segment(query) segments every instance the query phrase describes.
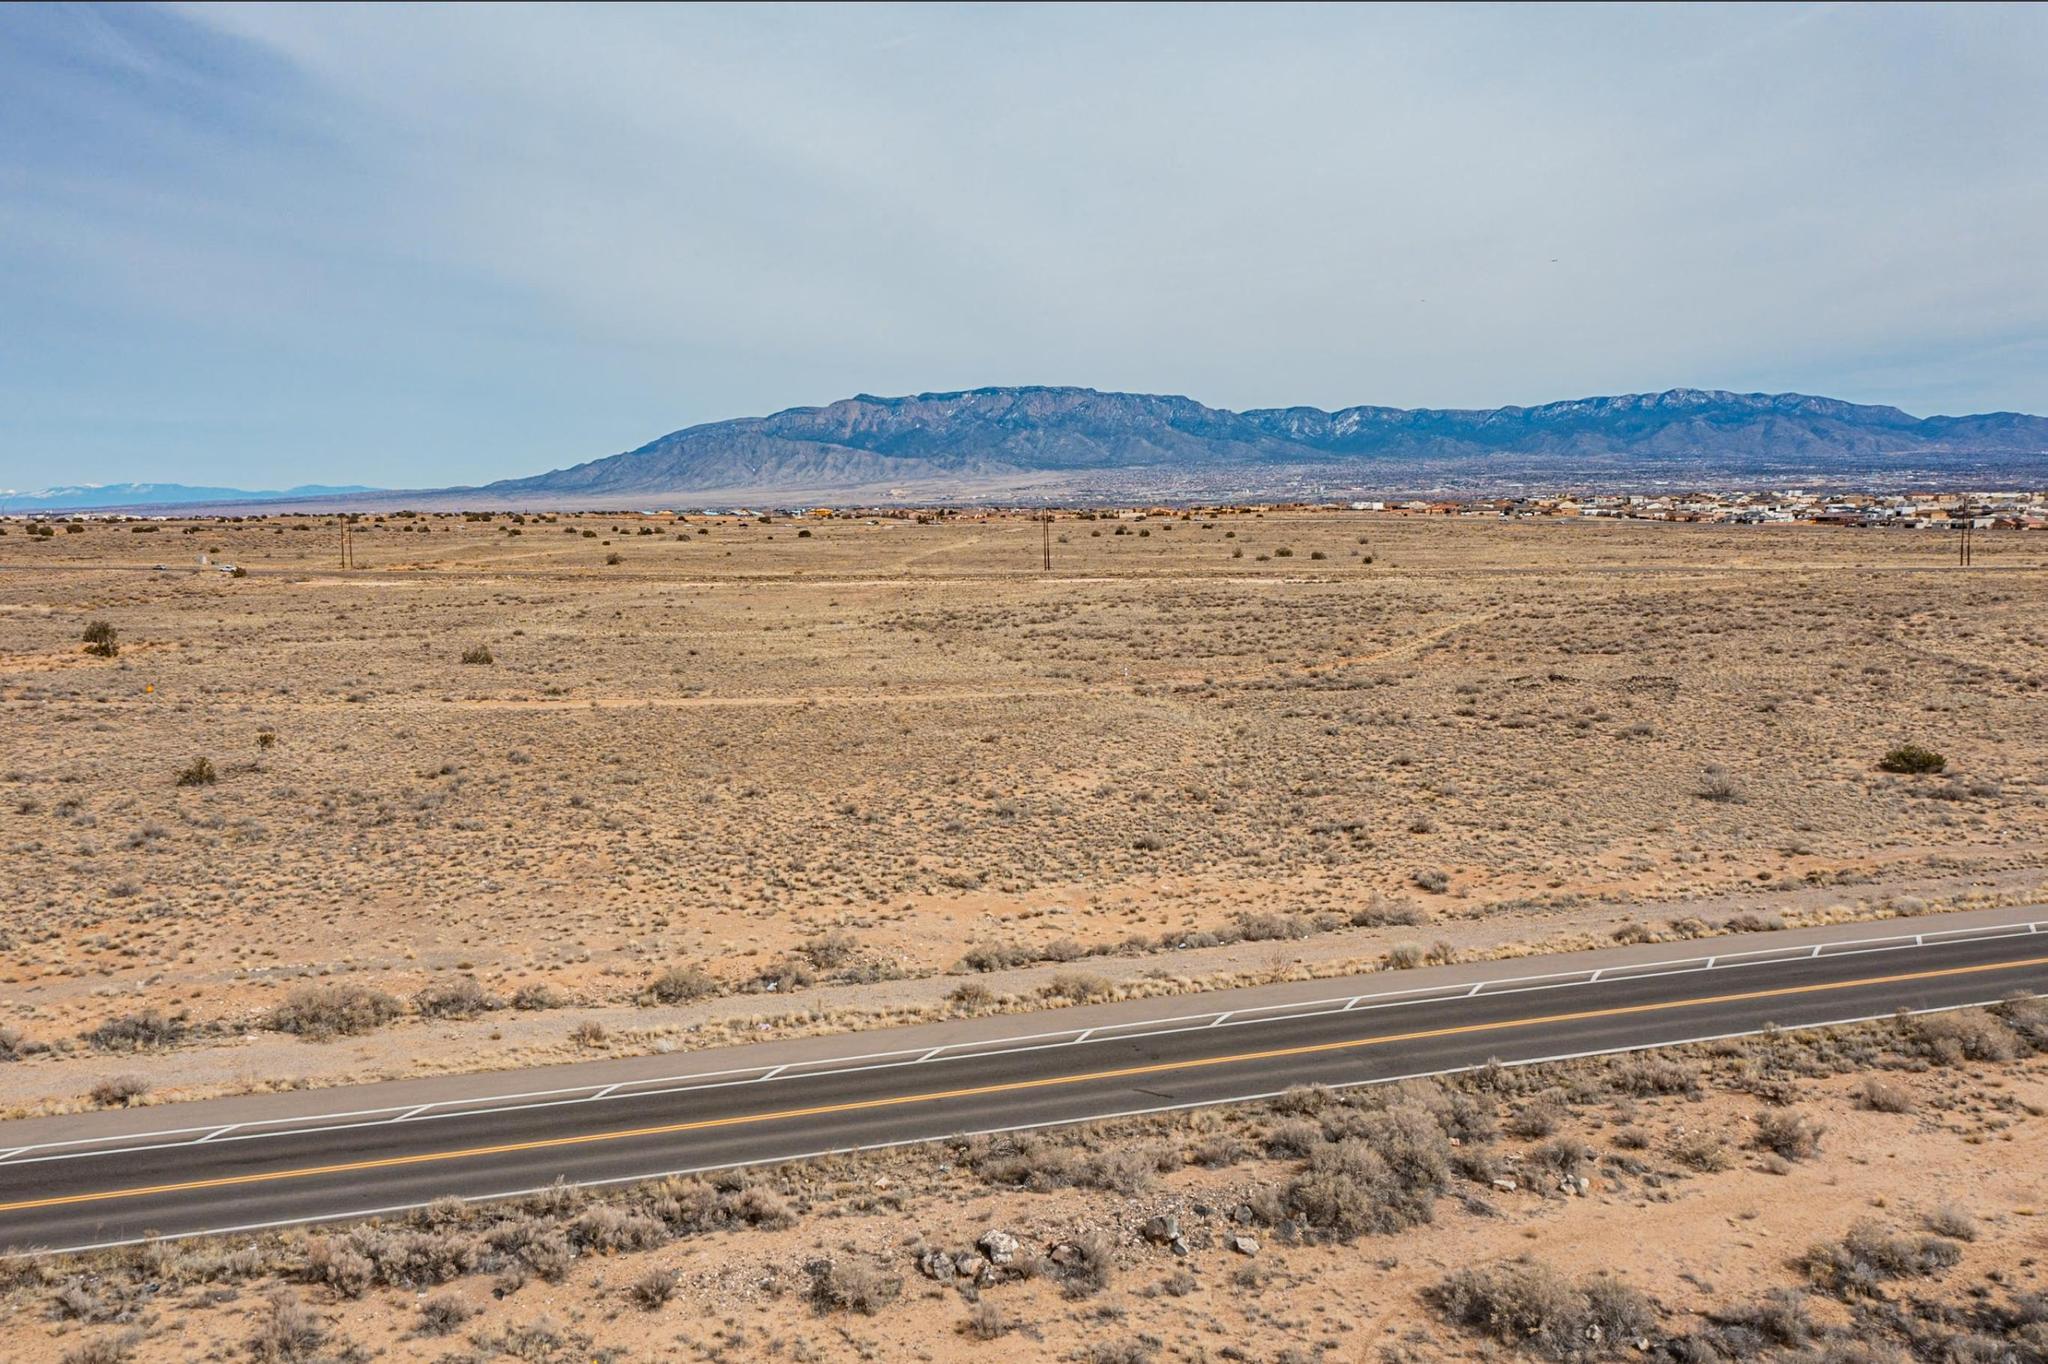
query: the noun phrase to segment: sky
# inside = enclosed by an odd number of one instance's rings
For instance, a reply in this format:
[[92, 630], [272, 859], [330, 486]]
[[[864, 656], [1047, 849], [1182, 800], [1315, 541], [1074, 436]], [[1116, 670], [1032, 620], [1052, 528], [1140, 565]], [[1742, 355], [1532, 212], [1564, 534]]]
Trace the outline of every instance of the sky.
[[537, 7], [0, 5], [0, 489], [133, 479], [268, 488], [311, 482], [423, 487], [522, 475], [618, 452], [685, 425], [849, 397], [1032, 382], [1185, 394], [1216, 406], [1490, 406], [1683, 386], [1818, 393], [1930, 414], [2048, 407], [2048, 6], [1472, 7]]

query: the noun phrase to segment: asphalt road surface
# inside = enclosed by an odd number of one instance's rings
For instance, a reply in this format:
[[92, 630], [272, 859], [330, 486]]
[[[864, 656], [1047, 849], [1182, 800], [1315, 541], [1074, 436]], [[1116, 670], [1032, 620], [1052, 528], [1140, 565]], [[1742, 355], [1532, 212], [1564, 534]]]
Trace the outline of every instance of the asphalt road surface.
[[[478, 1199], [536, 1190], [559, 1180], [599, 1183], [1277, 1095], [1297, 1084], [1348, 1085], [1680, 1043], [1783, 1027], [1819, 1026], [1997, 1001], [2016, 991], [2048, 991], [2048, 923], [2020, 923], [1957, 933], [1858, 939], [1710, 956], [1711, 944], [1694, 944], [1698, 958], [1309, 1001], [1259, 1009], [1200, 1014], [1200, 999], [1155, 1000], [1156, 1016], [1080, 1031], [1029, 1034], [1028, 1020], [1009, 1020], [1010, 1033], [915, 1053], [850, 1055], [581, 1089], [518, 1094], [518, 1077], [503, 1077], [501, 1096], [351, 1113], [333, 1096], [318, 1113], [209, 1127], [180, 1122], [181, 1105], [147, 1111], [143, 1127], [82, 1139], [14, 1145], [0, 1123], [0, 1248], [67, 1249], [398, 1211], [449, 1195]], [[1367, 978], [1395, 991], [1400, 976]]]

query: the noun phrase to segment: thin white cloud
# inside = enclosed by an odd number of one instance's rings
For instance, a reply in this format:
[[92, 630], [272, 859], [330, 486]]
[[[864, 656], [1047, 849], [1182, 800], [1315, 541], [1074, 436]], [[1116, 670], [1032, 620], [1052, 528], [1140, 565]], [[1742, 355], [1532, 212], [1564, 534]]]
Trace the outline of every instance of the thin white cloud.
[[[495, 476], [591, 457], [678, 424], [869, 392], [1036, 380], [1179, 391], [1222, 405], [1386, 403], [1479, 406], [1671, 385], [1801, 386], [1919, 408], [2048, 407], [2034, 340], [2048, 333], [2048, 176], [2036, 151], [2048, 129], [2042, 9], [1750, 8], [446, 7], [237, 5], [91, 15], [72, 42], [118, 73], [41, 79], [42, 119], [68, 153], [0, 163], [30, 194], [0, 217], [0, 262], [33, 261], [38, 317], [130, 318], [142, 332], [202, 340], [212, 379], [167, 360], [153, 382], [106, 376], [106, 405], [139, 404], [183, 378], [293, 424], [311, 477], [341, 476], [319, 457], [390, 450], [363, 481]], [[108, 452], [115, 437], [69, 438], [54, 403], [29, 403], [28, 436]], [[21, 457], [22, 431], [0, 426], [0, 474]], [[93, 473], [161, 477], [162, 464], [123, 463]], [[221, 376], [246, 351], [242, 383]]]

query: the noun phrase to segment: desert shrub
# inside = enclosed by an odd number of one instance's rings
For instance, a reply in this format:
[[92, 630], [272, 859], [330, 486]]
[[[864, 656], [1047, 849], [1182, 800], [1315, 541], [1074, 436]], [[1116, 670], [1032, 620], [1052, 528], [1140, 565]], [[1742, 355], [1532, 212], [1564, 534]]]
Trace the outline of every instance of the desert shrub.
[[184, 1038], [190, 1031], [189, 1022], [182, 1016], [170, 1017], [155, 1009], [146, 1009], [140, 1012], [105, 1021], [81, 1036], [97, 1050], [129, 1052], [171, 1046]]
[[1927, 1230], [1938, 1236], [1960, 1241], [1974, 1241], [1977, 1234], [1977, 1225], [1974, 1217], [1966, 1210], [1954, 1204], [1944, 1204], [1927, 1214], [1924, 1220]]
[[1354, 911], [1349, 915], [1349, 924], [1354, 927], [1419, 926], [1428, 921], [1426, 915], [1414, 904], [1404, 901], [1388, 904], [1373, 904]]
[[1704, 770], [1701, 782], [1695, 793], [1701, 799], [1718, 803], [1732, 803], [1740, 800], [1740, 793], [1732, 778], [1725, 769], [1717, 765], [1710, 765]]
[[1528, 1153], [1529, 1162], [1537, 1168], [1565, 1177], [1576, 1176], [1592, 1154], [1582, 1140], [1570, 1137], [1557, 1137], [1541, 1143]]
[[289, 1290], [281, 1290], [270, 1297], [268, 1307], [248, 1345], [249, 1357], [258, 1364], [309, 1364], [319, 1356], [321, 1346], [327, 1341], [328, 1331], [324, 1323]]
[[264, 1018], [267, 1029], [297, 1035], [312, 1040], [326, 1040], [336, 1036], [352, 1036], [370, 1032], [399, 1016], [403, 1009], [398, 1000], [389, 994], [360, 985], [330, 984], [296, 989]]
[[1426, 950], [1420, 943], [1399, 943], [1389, 949], [1383, 959], [1383, 968], [1389, 970], [1405, 970], [1414, 969], [1422, 965], [1428, 956]]
[[1277, 1124], [1267, 1131], [1264, 1144], [1269, 1155], [1301, 1158], [1322, 1145], [1326, 1139], [1321, 1123], [1305, 1119], [1291, 1119]]
[[[1300, 1172], [1290, 1179], [1281, 1192], [1281, 1206], [1302, 1222], [1344, 1239], [1370, 1233], [1390, 1233], [1432, 1220], [1434, 1199], [1449, 1179], [1447, 1154], [1439, 1164], [1425, 1156], [1420, 1171], [1412, 1164], [1400, 1169], [1367, 1139], [1355, 1137], [1318, 1146], [1310, 1152]], [[1420, 1153], [1396, 1148], [1396, 1159], [1406, 1159]]]
[[2015, 1059], [2021, 1051], [2021, 1038], [1996, 1017], [1979, 1009], [1915, 1016], [1905, 1021], [1907, 1045], [1910, 1049], [1943, 1065], [1955, 1065], [1964, 1062], [2003, 1062]]
[[672, 1298], [677, 1288], [677, 1276], [673, 1270], [657, 1267], [651, 1268], [635, 1278], [628, 1287], [628, 1295], [635, 1304], [648, 1311], [657, 1310]]
[[468, 1018], [502, 1007], [504, 1002], [487, 992], [473, 976], [464, 975], [428, 984], [413, 996], [413, 1007], [423, 1016], [437, 1018]]
[[1524, 1139], [1535, 1139], [1549, 1136], [1556, 1132], [1566, 1115], [1564, 1105], [1554, 1096], [1544, 1094], [1516, 1108], [1503, 1125], [1510, 1135]]
[[820, 1312], [850, 1311], [873, 1317], [900, 1295], [904, 1283], [900, 1277], [889, 1275], [866, 1261], [847, 1258], [835, 1261], [813, 1276], [812, 1301]]
[[1194, 1163], [1205, 1168], [1215, 1169], [1226, 1168], [1247, 1157], [1251, 1149], [1243, 1140], [1232, 1134], [1224, 1133], [1202, 1139], [1191, 1148], [1189, 1155]]
[[1490, 1096], [1460, 1088], [1453, 1088], [1438, 1080], [1412, 1080], [1397, 1083], [1381, 1091], [1387, 1109], [1412, 1108], [1427, 1113], [1446, 1137], [1469, 1146], [1487, 1143], [1494, 1139], [1498, 1125], [1496, 1104]]
[[89, 1340], [66, 1351], [60, 1358], [60, 1364], [126, 1364], [133, 1359], [135, 1348], [145, 1338], [140, 1328]]
[[1077, 971], [1063, 971], [1056, 974], [1041, 992], [1048, 997], [1076, 1003], [1083, 1003], [1106, 998], [1113, 993], [1114, 985], [1106, 978], [1096, 973]]
[[143, 1076], [129, 1074], [102, 1079], [91, 1088], [90, 1097], [95, 1104], [104, 1107], [128, 1106], [151, 1091], [152, 1082]]
[[1424, 868], [1413, 871], [1410, 877], [1411, 883], [1423, 891], [1433, 894], [1441, 894], [1447, 891], [1450, 881], [1448, 873], [1438, 868]]
[[1012, 944], [986, 943], [971, 946], [961, 960], [960, 968], [977, 972], [987, 972], [1003, 970], [1041, 959], [1024, 947]]
[[1912, 1095], [1903, 1087], [1883, 1077], [1873, 1075], [1865, 1078], [1858, 1087], [1856, 1097], [1861, 1106], [1872, 1111], [1897, 1114], [1911, 1112], [1915, 1105]]
[[1614, 1063], [1610, 1070], [1610, 1079], [1614, 1087], [1627, 1094], [1639, 1097], [1670, 1095], [1694, 1095], [1699, 1092], [1700, 1083], [1696, 1068], [1687, 1062], [1665, 1057], [1638, 1055]]
[[1937, 751], [1914, 743], [1906, 743], [1888, 750], [1877, 762], [1879, 770], [1900, 774], [1920, 774], [1939, 773], [1946, 768], [1946, 758]]
[[623, 556], [615, 551], [606, 555], [605, 563], [609, 566], [616, 566], [623, 563]]
[[189, 787], [215, 784], [217, 780], [216, 770], [208, 758], [202, 755], [194, 758], [192, 762], [176, 774], [175, 785], [182, 787]]
[[1759, 1112], [1756, 1116], [1755, 1145], [1788, 1160], [1806, 1160], [1818, 1153], [1824, 1129], [1802, 1113], [1790, 1110], [1770, 1109]]
[[379, 1285], [418, 1289], [443, 1284], [472, 1271], [479, 1264], [481, 1245], [472, 1237], [454, 1229], [360, 1227], [341, 1235], [318, 1238], [307, 1247], [304, 1275], [309, 1281], [324, 1284], [343, 1297], [354, 1298]]
[[589, 1019], [577, 1024], [570, 1032], [570, 1039], [577, 1047], [592, 1048], [604, 1045], [610, 1036], [602, 1023], [594, 1019]]
[[1114, 1274], [1113, 1248], [1105, 1238], [1090, 1232], [1057, 1246], [1050, 1257], [1052, 1274], [1061, 1284], [1063, 1293], [1072, 1299], [1090, 1296], [1107, 1288]]
[[1654, 1328], [1655, 1311], [1642, 1293], [1616, 1280], [1598, 1276], [1574, 1283], [1546, 1264], [1520, 1261], [1493, 1266], [1471, 1267], [1454, 1272], [1428, 1292], [1427, 1299], [1447, 1321], [1498, 1342], [1556, 1360], [1589, 1359], [1621, 1351]]
[[1718, 1134], [1704, 1130], [1694, 1130], [1683, 1134], [1674, 1140], [1670, 1149], [1671, 1157], [1684, 1167], [1703, 1173], [1710, 1173], [1726, 1170], [1733, 1162], [1726, 1143]]
[[[1152, 1364], [1158, 1357], [1158, 1345], [1154, 1339], [1141, 1336], [1115, 1341], [1096, 1341], [1074, 1356], [1084, 1364]], [[1289, 1352], [1284, 1350], [1279, 1358], [1284, 1358]]]
[[718, 983], [705, 972], [695, 967], [668, 967], [652, 978], [642, 992], [641, 1002], [672, 1005], [707, 997], [718, 993]]
[[1312, 922], [1298, 915], [1286, 915], [1267, 912], [1247, 912], [1236, 915], [1234, 925], [1241, 940], [1250, 942], [1292, 940], [1309, 937], [1315, 930]]
[[998, 1001], [996, 992], [978, 981], [964, 981], [954, 987], [947, 995], [947, 1000], [957, 1008], [966, 1012], [977, 1012], [992, 1007]]
[[475, 1315], [477, 1310], [462, 1299], [451, 1294], [444, 1294], [423, 1300], [419, 1307], [419, 1323], [416, 1329], [423, 1335], [436, 1337], [450, 1334]]
[[806, 940], [798, 949], [813, 966], [821, 970], [837, 969], [851, 962], [858, 954], [859, 942], [855, 936], [845, 931], [830, 931]]
[[613, 1205], [599, 1205], [584, 1210], [569, 1227], [569, 1233], [576, 1244], [584, 1248], [605, 1253], [651, 1249], [667, 1238], [662, 1223], [649, 1215], [631, 1212]]
[[464, 650], [460, 657], [460, 663], [467, 665], [490, 665], [495, 662], [494, 655], [486, 644], [476, 644]]
[[811, 985], [816, 978], [808, 964], [801, 959], [789, 959], [768, 966], [758, 973], [748, 983], [746, 989], [767, 992], [786, 992]]
[[101, 657], [111, 658], [119, 654], [118, 631], [111, 623], [95, 618], [87, 624], [82, 637], [88, 653]]
[[106, 1296], [94, 1289], [84, 1278], [73, 1278], [62, 1284], [50, 1298], [49, 1307], [52, 1316], [59, 1320], [92, 1323], [114, 1321], [122, 1318], [127, 1308], [118, 1298]]
[[1841, 1240], [1814, 1244], [1797, 1262], [1817, 1287], [1843, 1298], [1879, 1296], [1882, 1280], [1924, 1276], [1956, 1264], [1962, 1255], [1953, 1242], [1932, 1236], [1913, 1237], [1894, 1234], [1875, 1222], [1866, 1219], [1855, 1222]]
[[2048, 1000], [2028, 993], [2018, 993], [2009, 997], [1993, 1010], [1994, 1015], [2033, 1051], [2048, 1051]]
[[[1808, 1345], [1820, 1332], [1801, 1297], [1791, 1291], [1777, 1290], [1757, 1301], [1708, 1311], [1712, 1327], [1699, 1338], [1711, 1353], [1696, 1351], [1673, 1354], [1677, 1360], [1747, 1360], [1771, 1357], [1771, 1347], [1794, 1349]], [[1830, 1364], [1848, 1364], [1831, 1358]]]
[[309, 1281], [325, 1285], [342, 1298], [355, 1300], [367, 1292], [377, 1282], [377, 1270], [374, 1262], [346, 1239], [322, 1238], [308, 1246], [304, 1275]]
[[985, 1342], [1000, 1338], [1012, 1328], [1007, 1315], [997, 1303], [988, 1299], [981, 1299], [974, 1303], [961, 1327], [962, 1331], [972, 1339]]
[[516, 1253], [519, 1262], [547, 1282], [558, 1283], [566, 1276], [575, 1259], [575, 1249], [560, 1232], [547, 1231], [533, 1235], [518, 1245]]
[[511, 1007], [520, 1011], [544, 1011], [564, 1007], [568, 1001], [561, 993], [545, 983], [530, 983], [521, 986], [515, 991], [510, 1000]]
[[34, 1044], [30, 1043], [20, 1031], [10, 1026], [0, 1025], [0, 1062], [9, 1062], [21, 1060], [34, 1049]]

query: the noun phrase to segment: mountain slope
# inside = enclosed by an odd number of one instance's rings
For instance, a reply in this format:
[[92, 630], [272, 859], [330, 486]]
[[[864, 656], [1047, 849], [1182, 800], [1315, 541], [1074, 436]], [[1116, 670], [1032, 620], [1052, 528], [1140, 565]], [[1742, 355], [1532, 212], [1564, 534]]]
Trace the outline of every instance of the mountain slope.
[[1327, 466], [1332, 474], [1394, 476], [1401, 466], [1471, 465], [1565, 473], [1578, 461], [1610, 473], [1633, 465], [1695, 468], [1732, 477], [1794, 468], [1942, 466], [1961, 460], [2036, 461], [2048, 456], [2048, 419], [2013, 413], [1919, 419], [1899, 410], [1796, 394], [1742, 394], [1688, 389], [1484, 410], [1286, 408], [1231, 412], [1181, 397], [1046, 387], [1007, 387], [891, 398], [862, 395], [823, 406], [685, 428], [631, 451], [530, 478], [500, 481], [477, 491], [503, 497], [635, 497], [731, 490], [809, 492], [948, 482], [1073, 486], [1077, 479], [1147, 470], [1174, 477], [1259, 476], [1282, 466]]

